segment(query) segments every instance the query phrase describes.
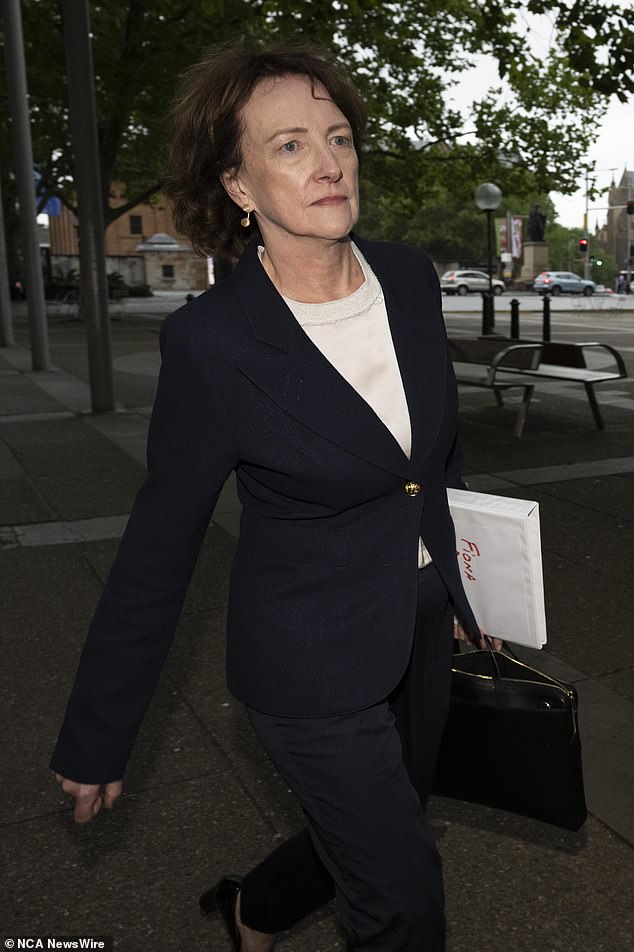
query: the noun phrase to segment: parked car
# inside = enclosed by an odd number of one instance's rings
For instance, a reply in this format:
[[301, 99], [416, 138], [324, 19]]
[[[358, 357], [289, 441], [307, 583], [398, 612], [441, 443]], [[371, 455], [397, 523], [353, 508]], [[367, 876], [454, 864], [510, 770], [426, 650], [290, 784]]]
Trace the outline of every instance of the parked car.
[[534, 290], [541, 294], [549, 293], [556, 296], [562, 293], [575, 293], [590, 296], [595, 292], [597, 285], [591, 280], [584, 279], [572, 272], [564, 272], [544, 271], [536, 277], [533, 286]]
[[[477, 270], [446, 271], [440, 279], [441, 289], [448, 294], [466, 295], [470, 292], [479, 292], [489, 290], [489, 277], [485, 272]], [[493, 293], [498, 296], [503, 293], [505, 289], [504, 282], [498, 279], [492, 279]]]

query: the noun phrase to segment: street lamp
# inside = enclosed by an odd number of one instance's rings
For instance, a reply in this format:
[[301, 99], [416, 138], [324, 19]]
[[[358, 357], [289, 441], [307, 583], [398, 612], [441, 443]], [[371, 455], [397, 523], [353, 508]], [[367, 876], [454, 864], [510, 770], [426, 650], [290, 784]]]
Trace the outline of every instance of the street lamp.
[[495, 185], [491, 183], [484, 183], [475, 190], [475, 202], [478, 208], [487, 214], [487, 233], [488, 267], [489, 287], [488, 292], [483, 292], [483, 312], [482, 335], [490, 334], [494, 327], [494, 315], [492, 269], [492, 214], [500, 205], [502, 198], [501, 190]]

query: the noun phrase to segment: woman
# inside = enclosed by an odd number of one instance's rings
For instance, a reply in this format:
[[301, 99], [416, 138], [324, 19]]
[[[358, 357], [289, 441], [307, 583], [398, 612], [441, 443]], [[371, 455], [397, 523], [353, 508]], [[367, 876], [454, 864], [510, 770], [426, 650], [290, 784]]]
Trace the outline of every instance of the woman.
[[460, 581], [445, 488], [462, 486], [455, 383], [447, 351], [438, 280], [426, 256], [405, 246], [365, 241], [353, 234], [359, 208], [358, 168], [365, 113], [362, 101], [341, 72], [319, 53], [298, 46], [261, 50], [236, 47], [215, 52], [190, 71], [174, 111], [171, 190], [178, 224], [200, 251], [236, 254], [253, 233], [232, 275], [167, 319], [161, 331], [162, 367], [148, 441], [148, 471], [93, 620], [52, 764], [63, 789], [76, 798], [75, 818], [84, 823], [119, 796], [126, 763], [169, 647], [199, 548], [221, 487], [235, 469], [243, 512], [230, 589], [227, 631], [228, 687], [246, 706], [261, 743], [302, 804], [308, 826], [245, 877], [227, 877], [200, 900], [204, 910], [221, 910], [235, 951], [269, 952], [275, 935], [335, 894], [350, 931], [349, 950], [436, 952], [445, 947], [440, 859], [423, 812], [448, 703], [454, 613], [474, 640], [479, 634]]

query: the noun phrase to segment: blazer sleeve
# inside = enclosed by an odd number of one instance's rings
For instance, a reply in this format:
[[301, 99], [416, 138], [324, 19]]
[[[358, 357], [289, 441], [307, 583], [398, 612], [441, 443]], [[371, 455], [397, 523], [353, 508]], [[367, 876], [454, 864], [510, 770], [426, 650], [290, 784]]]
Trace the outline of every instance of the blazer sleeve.
[[[459, 421], [457, 423], [453, 444], [445, 464], [445, 481], [447, 488], [466, 489], [467, 487], [463, 477], [463, 471], [464, 457], [460, 438]], [[447, 384], [455, 398], [456, 405], [458, 405], [458, 398], [457, 385], [448, 345], [447, 346]]]
[[459, 433], [457, 429], [452, 448], [446, 462], [445, 471], [445, 480], [447, 488], [463, 489], [467, 489], [467, 486], [463, 479], [462, 473], [463, 465], [463, 453]]
[[162, 365], [148, 436], [148, 475], [138, 494], [117, 555], [91, 623], [51, 765], [55, 771], [78, 782], [101, 783], [121, 778], [144, 714], [149, 703], [169, 649], [202, 540], [222, 486], [237, 461], [222, 395], [213, 376], [210, 357], [204, 364], [186, 322], [176, 313], [165, 322], [161, 330]]

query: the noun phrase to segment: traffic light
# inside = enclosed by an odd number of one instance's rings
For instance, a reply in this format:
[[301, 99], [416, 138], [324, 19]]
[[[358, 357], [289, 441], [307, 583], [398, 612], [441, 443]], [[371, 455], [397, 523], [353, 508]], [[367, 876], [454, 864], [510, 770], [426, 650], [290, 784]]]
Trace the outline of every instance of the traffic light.
[[582, 256], [586, 256], [588, 251], [588, 238], [580, 238], [578, 247], [579, 249], [579, 254]]
[[634, 213], [634, 200], [628, 200], [626, 203], [626, 210], [628, 215], [633, 215]]

